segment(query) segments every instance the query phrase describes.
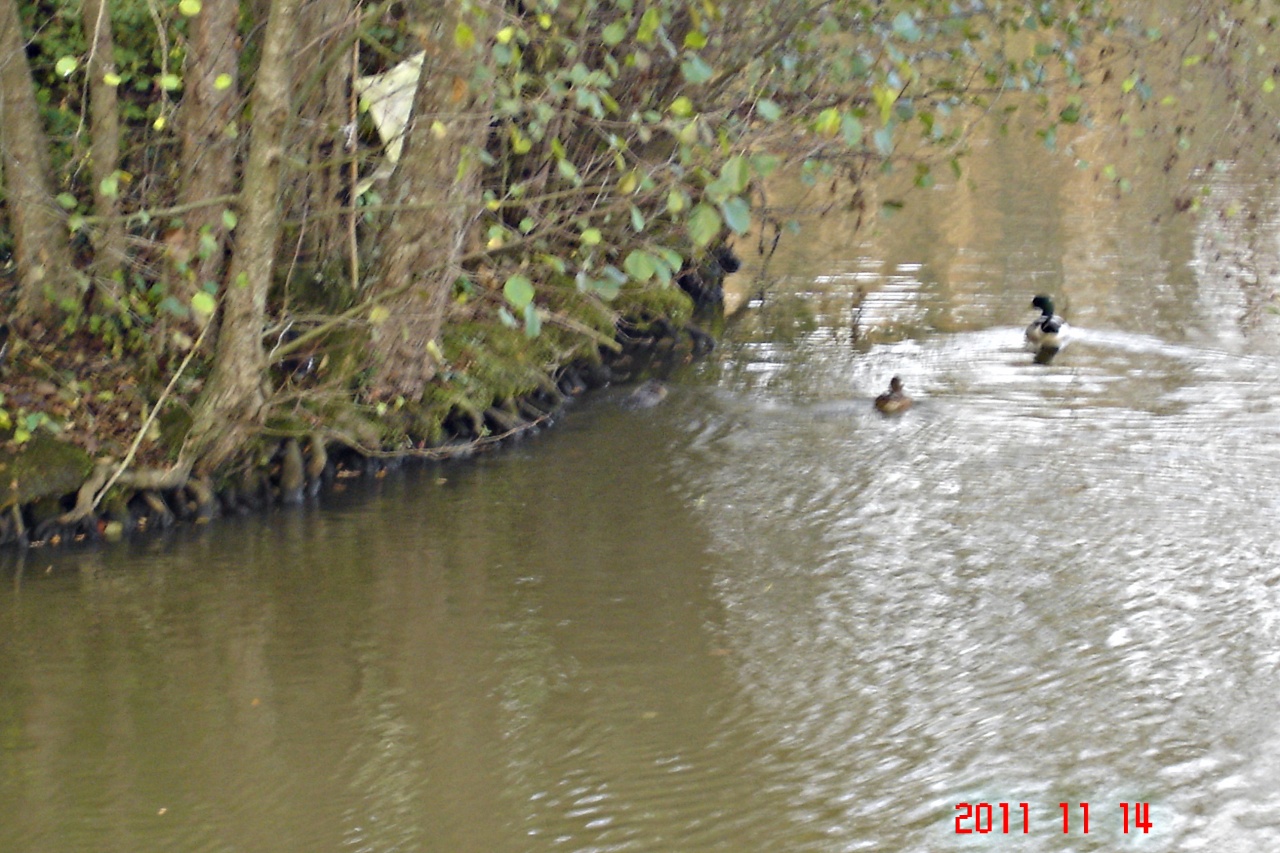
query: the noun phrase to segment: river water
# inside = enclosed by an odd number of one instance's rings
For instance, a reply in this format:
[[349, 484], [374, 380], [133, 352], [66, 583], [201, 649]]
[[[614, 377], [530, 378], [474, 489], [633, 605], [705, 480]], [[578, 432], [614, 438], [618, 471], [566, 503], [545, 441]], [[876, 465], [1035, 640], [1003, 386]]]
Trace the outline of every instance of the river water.
[[[1279, 269], [1275, 204], [1267, 178], [1224, 169], [1206, 179], [1221, 215], [1174, 215], [1159, 186], [1116, 199], [1069, 159], [994, 140], [960, 182], [908, 195], [906, 209], [861, 228], [841, 207], [815, 217], [766, 264], [750, 249], [737, 285], [750, 299], [713, 358], [671, 371], [669, 399], [654, 410], [626, 411], [615, 388], [574, 404], [553, 430], [470, 463], [404, 470], [324, 496], [316, 505], [93, 549], [4, 555], [0, 602], [0, 851], [597, 851], [1280, 850], [1280, 520], [1275, 487], [1280, 481], [1280, 318], [1268, 309]], [[1053, 293], [1077, 334], [1052, 364], [1035, 364], [1020, 342], [1034, 292]], [[896, 373], [918, 404], [899, 419], [881, 418], [870, 403]], [[826, 203], [795, 186], [778, 200], [810, 214]]]

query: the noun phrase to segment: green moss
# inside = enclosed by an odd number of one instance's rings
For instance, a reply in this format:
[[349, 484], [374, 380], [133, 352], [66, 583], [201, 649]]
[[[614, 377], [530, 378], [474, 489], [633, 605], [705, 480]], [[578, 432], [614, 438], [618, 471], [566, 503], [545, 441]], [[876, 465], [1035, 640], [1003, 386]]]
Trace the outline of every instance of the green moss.
[[188, 433], [193, 423], [192, 415], [190, 409], [182, 405], [170, 405], [164, 409], [158, 419], [160, 432], [163, 445], [172, 455], [176, 455]]
[[29, 441], [14, 451], [0, 447], [0, 511], [46, 498], [57, 498], [77, 490], [95, 467], [92, 459], [80, 448], [41, 433], [36, 433]]
[[642, 328], [661, 319], [665, 319], [678, 326], [690, 320], [693, 313], [693, 302], [685, 292], [676, 286], [646, 285], [631, 284], [624, 288], [612, 305], [621, 315]]
[[442, 384], [428, 393], [433, 399], [424, 399], [424, 403], [445, 403], [467, 409], [485, 410], [495, 401], [531, 393], [544, 383], [546, 375], [563, 360], [566, 352], [572, 353], [576, 348], [559, 330], [544, 325], [542, 334], [532, 339], [526, 337], [522, 329], [511, 329], [499, 324], [473, 321], [454, 325], [445, 330], [443, 348], [452, 368], [441, 375]]

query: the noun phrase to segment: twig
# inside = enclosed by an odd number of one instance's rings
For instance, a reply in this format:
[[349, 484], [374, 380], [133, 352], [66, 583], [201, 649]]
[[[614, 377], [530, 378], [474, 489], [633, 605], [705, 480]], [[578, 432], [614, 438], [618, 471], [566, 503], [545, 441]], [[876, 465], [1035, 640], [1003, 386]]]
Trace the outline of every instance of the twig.
[[[349, 168], [350, 176], [351, 212], [348, 224], [348, 237], [350, 252], [350, 285], [352, 292], [358, 292], [360, 287], [357, 221], [360, 214], [357, 208], [356, 189], [359, 183], [359, 168], [357, 160], [353, 155]], [[354, 86], [352, 86], [350, 100], [349, 128], [348, 132], [347, 147], [349, 151], [356, 152], [357, 144], [358, 102]], [[352, 41], [352, 79], [354, 80], [359, 71], [359, 41]]]
[[206, 334], [213, 325], [212, 321], [206, 322], [200, 334], [144, 421], [125, 457], [121, 462], [114, 473], [95, 495], [89, 511], [95, 510], [106, 494], [132, 462], [141, 443], [162, 407], [167, 400], [178, 380], [182, 376], [195, 354], [200, 351], [201, 345]]

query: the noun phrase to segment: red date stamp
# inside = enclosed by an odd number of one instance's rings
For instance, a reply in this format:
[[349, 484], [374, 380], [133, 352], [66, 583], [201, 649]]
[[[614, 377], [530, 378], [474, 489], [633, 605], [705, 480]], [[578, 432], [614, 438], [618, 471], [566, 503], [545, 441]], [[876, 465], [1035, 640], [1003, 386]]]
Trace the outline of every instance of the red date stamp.
[[[1029, 834], [1031, 830], [1031, 808], [1027, 802], [1012, 803], [962, 802], [955, 805], [957, 813], [954, 820], [956, 834]], [[1063, 834], [1088, 834], [1090, 830], [1090, 805], [1086, 802], [1073, 803], [1059, 802], [1058, 808], [1059, 825]], [[1148, 802], [1120, 802], [1118, 808], [1122, 833], [1127, 834], [1141, 832], [1146, 835], [1153, 829]]]

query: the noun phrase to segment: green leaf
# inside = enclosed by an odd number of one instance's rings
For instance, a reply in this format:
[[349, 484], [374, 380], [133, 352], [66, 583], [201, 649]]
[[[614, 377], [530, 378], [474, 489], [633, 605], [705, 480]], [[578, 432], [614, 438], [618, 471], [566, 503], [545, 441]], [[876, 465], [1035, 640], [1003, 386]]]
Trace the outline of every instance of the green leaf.
[[657, 279], [663, 286], [667, 286], [672, 283], [674, 275], [674, 271], [666, 262], [659, 258], [655, 260], [655, 274]]
[[202, 8], [201, 0], [180, 0], [178, 7], [180, 13], [187, 17], [193, 17], [199, 14]]
[[1261, 86], [1263, 92], [1269, 94], [1275, 90], [1276, 84], [1274, 77], [1268, 76], [1263, 82]]
[[690, 238], [697, 247], [704, 247], [717, 237], [720, 231], [722, 224], [721, 216], [713, 206], [704, 202], [699, 204], [691, 211], [687, 225]]
[[62, 77], [69, 77], [78, 68], [78, 62], [76, 58], [68, 55], [58, 59], [55, 64], [55, 73]]
[[527, 137], [523, 135], [518, 127], [513, 126], [511, 129], [511, 149], [514, 154], [521, 155], [528, 153], [531, 149], [532, 145], [532, 141]]
[[524, 308], [524, 320], [525, 318], [524, 330], [525, 336], [532, 339], [538, 336], [541, 330], [541, 319], [535, 304], [529, 303]]
[[751, 159], [753, 170], [762, 177], [766, 178], [775, 171], [781, 164], [780, 158], [774, 155], [765, 153], [752, 155]]
[[653, 41], [661, 25], [661, 14], [658, 8], [650, 6], [642, 16], [636, 35], [636, 40], [647, 45]]
[[692, 102], [688, 97], [683, 95], [676, 98], [668, 109], [672, 114], [678, 117], [687, 117], [693, 114], [694, 110]]
[[893, 130], [892, 126], [885, 126], [876, 131], [873, 135], [873, 140], [879, 153], [884, 156], [891, 154], [893, 149]]
[[174, 91], [180, 88], [182, 84], [181, 79], [178, 75], [170, 73], [160, 75], [158, 79], [159, 86], [166, 91]]
[[191, 300], [191, 308], [198, 316], [207, 317], [213, 314], [216, 308], [216, 300], [209, 294], [201, 291], [192, 295]]
[[580, 239], [582, 244], [586, 246], [591, 246], [598, 245], [602, 240], [602, 236], [601, 231], [597, 228], [592, 227], [584, 230], [581, 235]]
[[681, 72], [687, 82], [694, 85], [703, 83], [711, 79], [715, 71], [699, 56], [695, 54], [686, 59], [681, 65]]
[[169, 295], [164, 298], [157, 307], [161, 311], [165, 312], [181, 319], [185, 319], [189, 316], [190, 312], [187, 306], [182, 304], [175, 296]]
[[509, 328], [515, 328], [519, 326], [519, 323], [516, 319], [506, 307], [500, 307], [498, 310], [498, 316], [503, 325]]
[[725, 222], [735, 233], [744, 234], [750, 229], [750, 207], [747, 201], [738, 195], [725, 201], [720, 207]]
[[861, 121], [855, 116], [847, 113], [841, 117], [841, 133], [847, 144], [851, 147], [857, 147], [861, 143], [863, 136], [863, 127]]
[[534, 296], [534, 287], [528, 278], [521, 274], [514, 274], [507, 279], [504, 285], [503, 291], [506, 301], [516, 310], [523, 310], [532, 303]]
[[605, 27], [602, 33], [602, 40], [606, 46], [613, 47], [620, 43], [626, 36], [628, 26], [627, 22], [623, 20], [619, 20]]
[[233, 80], [230, 74], [223, 73], [218, 75], [217, 75], [214, 81], [214, 89], [220, 91], [228, 89], [232, 84]]
[[617, 297], [621, 289], [621, 284], [613, 281], [605, 280], [593, 280], [591, 282], [593, 292], [606, 301], [610, 301]]
[[654, 276], [659, 260], [647, 252], [640, 250], [634, 250], [629, 253], [624, 261], [623, 267], [632, 278], [639, 282], [645, 282]]
[[570, 181], [576, 182], [579, 178], [579, 174], [575, 165], [567, 159], [559, 159], [557, 162], [557, 169], [561, 176]]
[[782, 113], [781, 109], [777, 103], [767, 98], [763, 98], [757, 101], [756, 106], [757, 113], [765, 120], [771, 122], [775, 121], [780, 118]]
[[456, 46], [463, 50], [469, 50], [475, 46], [476, 40], [473, 29], [466, 22], [460, 22], [455, 26], [454, 39]]
[[891, 116], [893, 106], [899, 95], [899, 90], [892, 88], [878, 85], [873, 87], [873, 97], [879, 109], [881, 123], [886, 125], [889, 121]]
[[113, 73], [107, 73], [103, 75], [103, 81], [105, 85], [115, 87], [119, 85], [121, 81], [121, 77], [117, 74]]
[[827, 108], [820, 113], [814, 123], [814, 131], [825, 136], [833, 136], [839, 131], [841, 118], [839, 111], [835, 108]]
[[74, 209], [78, 203], [75, 197], [69, 193], [63, 192], [56, 197], [56, 200], [61, 207], [68, 210]]
[[674, 188], [669, 191], [667, 202], [667, 211], [671, 214], [677, 214], [686, 208], [689, 204], [689, 200], [686, 194], [678, 188]]
[[224, 227], [229, 231], [234, 230], [238, 222], [238, 218], [234, 211], [228, 209], [223, 211], [221, 217]]
[[677, 270], [682, 267], [684, 260], [680, 253], [665, 247], [658, 247], [654, 249], [665, 265], [671, 270]]
[[626, 273], [611, 264], [603, 268], [604, 279], [595, 283], [596, 293], [606, 300], [614, 299], [628, 280]]
[[914, 19], [905, 11], [901, 11], [894, 19], [892, 24], [893, 30], [900, 37], [910, 42], [916, 42], [921, 39], [922, 34]]
[[633, 230], [639, 233], [644, 231], [646, 225], [646, 221], [642, 213], [636, 206], [632, 205], [630, 208], [630, 217]]
[[708, 42], [706, 35], [699, 30], [691, 30], [685, 35], [684, 42], [684, 47], [687, 48], [697, 50], [706, 46]]
[[219, 246], [218, 242], [210, 232], [208, 226], [201, 227], [198, 243], [197, 256], [202, 259], [206, 259], [210, 257], [218, 250]]
[[119, 187], [119, 182], [117, 174], [113, 174], [102, 179], [99, 185], [99, 192], [107, 198], [114, 199], [118, 197]]
[[740, 156], [735, 156], [727, 160], [721, 170], [720, 180], [724, 181], [731, 193], [736, 194], [743, 192], [747, 188], [751, 177], [749, 164], [746, 159]]
[[731, 187], [722, 179], [717, 178], [706, 186], [704, 192], [707, 199], [717, 204], [733, 194]]

